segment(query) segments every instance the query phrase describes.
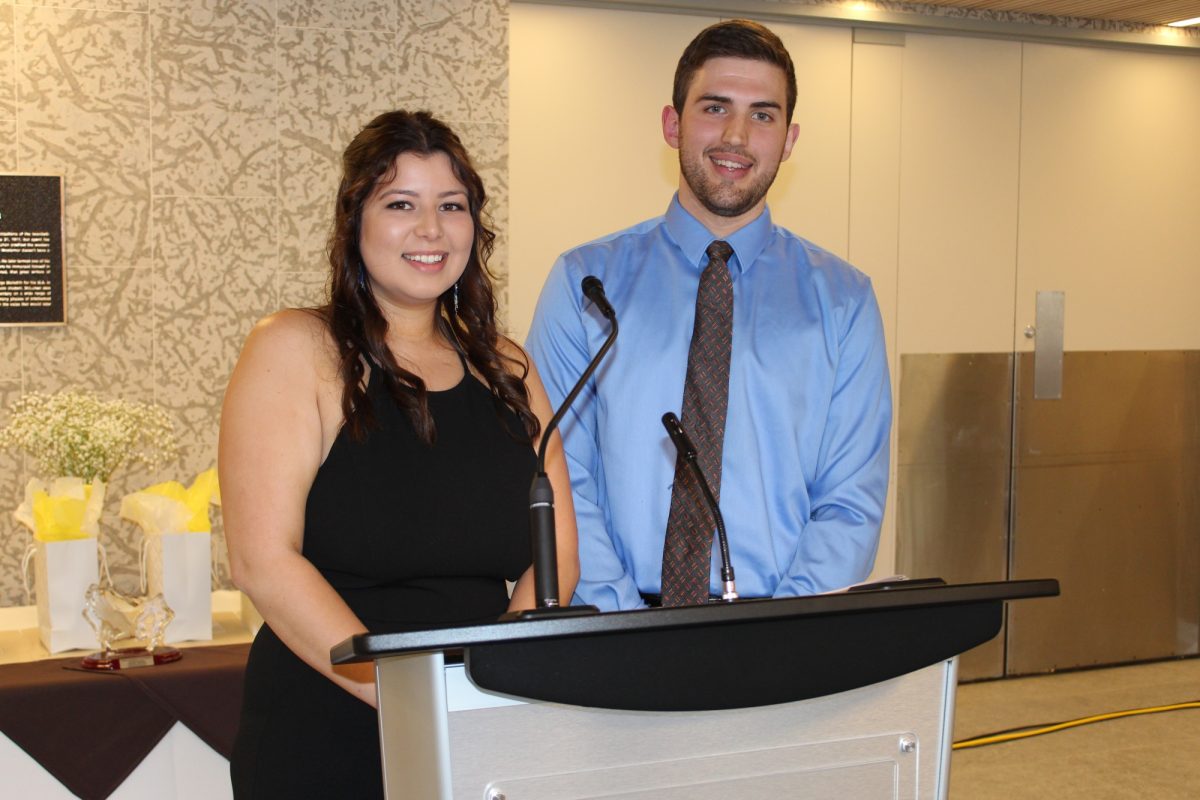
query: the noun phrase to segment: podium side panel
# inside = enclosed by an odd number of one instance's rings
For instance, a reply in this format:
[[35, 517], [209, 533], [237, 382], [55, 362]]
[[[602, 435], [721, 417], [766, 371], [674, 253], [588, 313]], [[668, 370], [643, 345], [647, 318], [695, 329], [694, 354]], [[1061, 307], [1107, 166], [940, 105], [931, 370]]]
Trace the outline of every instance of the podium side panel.
[[953, 737], [955, 714], [955, 700], [959, 676], [960, 656], [946, 662], [946, 669], [943, 679], [944, 683], [943, 690], [946, 699], [943, 705], [943, 715], [939, 747], [937, 786], [936, 800], [947, 800], [953, 744]]
[[451, 765], [446, 704], [445, 669], [442, 654], [437, 652], [380, 659], [376, 661], [377, 700], [385, 797], [389, 800], [451, 800]]
[[956, 658], [899, 677], [850, 691], [798, 702], [753, 708], [695, 712], [617, 711], [539, 702], [497, 707], [493, 695], [482, 691], [477, 709], [461, 701], [449, 716], [454, 798], [484, 798], [489, 790], [499, 791], [509, 800], [642, 800], [648, 798], [691, 800], [754, 798], [776, 796], [893, 798], [897, 800], [941, 800], [946, 797], [955, 691]]

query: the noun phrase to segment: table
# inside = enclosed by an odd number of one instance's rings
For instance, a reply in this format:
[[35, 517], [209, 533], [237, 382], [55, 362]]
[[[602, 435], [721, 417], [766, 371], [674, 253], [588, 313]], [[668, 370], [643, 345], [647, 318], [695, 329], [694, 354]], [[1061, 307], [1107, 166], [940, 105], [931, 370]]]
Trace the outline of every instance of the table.
[[[243, 671], [252, 631], [240, 610], [230, 611], [230, 593], [214, 593], [214, 641], [184, 645], [181, 661], [156, 667], [113, 672], [85, 671], [78, 667], [82, 651], [66, 656], [49, 657], [37, 642], [37, 629], [22, 628], [0, 632], [0, 664], [0, 768], [6, 795], [18, 797], [134, 800], [138, 798], [230, 798], [227, 758], [231, 752], [240, 709]], [[4, 610], [11, 621], [14, 609]]]
[[[182, 723], [177, 723], [108, 798], [114, 800], [233, 800], [227, 760], [194, 734]], [[0, 775], [4, 776], [5, 796], [43, 800], [75, 800], [81, 796], [71, 791], [8, 738], [0, 734]]]

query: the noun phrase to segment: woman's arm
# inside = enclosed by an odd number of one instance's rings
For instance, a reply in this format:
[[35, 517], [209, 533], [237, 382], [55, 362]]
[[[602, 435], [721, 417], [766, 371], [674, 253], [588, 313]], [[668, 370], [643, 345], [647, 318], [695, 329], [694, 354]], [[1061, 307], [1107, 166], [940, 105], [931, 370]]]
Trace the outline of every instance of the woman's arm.
[[[315, 475], [340, 425], [340, 390], [332, 347], [321, 321], [308, 313], [284, 311], [260, 322], [249, 335], [227, 388], [222, 411], [218, 459], [224, 524], [233, 582], [245, 591], [276, 635], [302, 660], [363, 701], [375, 706], [373, 666], [366, 663], [333, 668], [328, 658], [331, 646], [367, 629], [302, 553], [305, 505]], [[322, 396], [327, 409], [323, 419]]]
[[[570, 604], [579, 576], [578, 547], [572, 493], [562, 444], [558, 432], [554, 431], [547, 446], [545, 468], [554, 493], [559, 595], [562, 605]], [[529, 392], [531, 409], [541, 423], [543, 434], [553, 414], [553, 410], [533, 362], [523, 350], [511, 342], [501, 347], [501, 353], [529, 366], [524, 381]], [[510, 611], [534, 608], [536, 604], [533, 571], [531, 566], [521, 577], [515, 586], [509, 607]], [[535, 451], [540, 445], [540, 437], [534, 441]]]

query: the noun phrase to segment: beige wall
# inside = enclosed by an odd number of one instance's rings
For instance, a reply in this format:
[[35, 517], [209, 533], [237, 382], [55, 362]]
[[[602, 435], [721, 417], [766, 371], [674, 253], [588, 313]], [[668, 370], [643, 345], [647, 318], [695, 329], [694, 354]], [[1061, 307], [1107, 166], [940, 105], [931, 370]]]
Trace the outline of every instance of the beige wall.
[[557, 255], [568, 248], [663, 212], [676, 184], [676, 159], [661, 137], [660, 112], [669, 94], [674, 61], [691, 36], [688, 29], [675, 14], [637, 14], [633, 25], [625, 13], [586, 8], [571, 9], [515, 3], [510, 10], [511, 26], [510, 183], [515, 213], [511, 217], [510, 329], [519, 342], [525, 338], [540, 288]]
[[[102, 536], [119, 585], [131, 590], [140, 533], [116, 517], [120, 495], [155, 481], [190, 477], [213, 464], [221, 394], [243, 337], [256, 319], [283, 306], [314, 302], [323, 292], [326, 268], [321, 257], [341, 150], [361, 124], [390, 107], [429, 108], [455, 126], [475, 156], [496, 202], [494, 212], [502, 228], [507, 224], [507, 0], [343, 0], [335, 2], [292, 0], [63, 0], [52, 5], [0, 2], [0, 171], [64, 174], [66, 190], [66, 246], [69, 326], [54, 329], [0, 328], [0, 407], [6, 407], [23, 392], [78, 387], [165, 405], [174, 417], [185, 450], [181, 462], [156, 475], [120, 472], [111, 490]], [[9, 515], [31, 473], [20, 457], [0, 451], [0, 605], [24, 603], [18, 562], [29, 536]], [[493, 264], [503, 277], [507, 258], [502, 245]], [[218, 570], [225, 583], [224, 547], [220, 545]]]
[[1016, 259], [1021, 100], [1020, 65], [1022, 44], [1015, 42], [912, 34], [906, 36], [901, 90], [904, 102], [897, 119], [901, 144], [899, 167], [904, 177], [899, 205], [899, 259], [902, 278], [898, 298], [897, 347], [901, 353], [1008, 352], [1012, 348]]
[[1158, 53], [908, 34], [904, 48], [900, 228], [899, 350], [904, 353], [1032, 351], [1023, 329], [1033, 323], [1037, 290], [1060, 290], [1066, 293], [1065, 348], [1074, 351], [1195, 349], [1200, 343], [1200, 326], [1192, 309], [1200, 290], [1194, 231], [1200, 210], [1200, 151], [1191, 143], [1200, 140], [1200, 107], [1189, 99], [1200, 95], [1200, 56], [1174, 53]]
[[[775, 221], [849, 259], [873, 278], [886, 326], [894, 389], [899, 389], [898, 353], [1002, 353], [1033, 348], [1021, 332], [1031, 323], [1036, 290], [1066, 290], [1067, 349], [1195, 349], [1200, 343], [1200, 320], [1191, 309], [1200, 293], [1194, 234], [1200, 206], [1200, 64], [1199, 55], [1043, 44], [949, 35], [855, 31], [850, 28], [771, 22], [797, 60], [801, 137], [769, 197]], [[559, 251], [662, 212], [676, 183], [674, 153], [661, 140], [657, 113], [668, 100], [674, 62], [687, 40], [716, 18], [516, 3], [512, 9], [512, 74], [511, 139], [513, 270], [510, 299], [512, 329], [523, 337], [543, 278]], [[875, 575], [890, 574], [894, 561], [894, 480]]]
[[1200, 294], [1200, 146], [1200, 56], [1126, 52], [1044, 45], [1025, 45], [1021, 77], [1022, 101], [1016, 349], [1033, 349], [1019, 331], [1033, 322], [1036, 290], [1063, 290], [1066, 294], [1065, 348], [1069, 350], [1164, 350], [1200, 348], [1200, 316], [1195, 312]]

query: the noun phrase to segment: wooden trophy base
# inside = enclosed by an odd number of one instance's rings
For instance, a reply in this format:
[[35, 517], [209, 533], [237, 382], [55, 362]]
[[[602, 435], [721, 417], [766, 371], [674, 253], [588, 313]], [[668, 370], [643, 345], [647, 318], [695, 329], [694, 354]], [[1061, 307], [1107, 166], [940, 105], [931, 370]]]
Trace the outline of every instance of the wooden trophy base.
[[152, 650], [131, 647], [91, 653], [83, 658], [81, 664], [84, 669], [111, 671], [150, 666], [156, 666], [177, 661], [183, 656], [177, 648], [169, 647], [162, 647]]

